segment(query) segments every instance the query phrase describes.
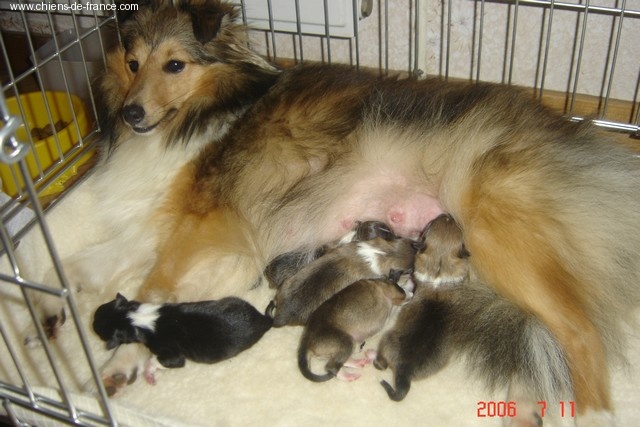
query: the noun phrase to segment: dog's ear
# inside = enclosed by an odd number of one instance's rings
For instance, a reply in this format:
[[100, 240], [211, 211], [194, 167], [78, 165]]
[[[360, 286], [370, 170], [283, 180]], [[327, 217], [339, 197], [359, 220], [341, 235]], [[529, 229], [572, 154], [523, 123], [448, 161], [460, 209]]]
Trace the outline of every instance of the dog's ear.
[[115, 2], [116, 8], [116, 15], [118, 23], [122, 24], [134, 15], [140, 8], [145, 7], [151, 5], [151, 0], [118, 0]]
[[205, 44], [212, 40], [218, 33], [222, 25], [225, 14], [219, 11], [205, 10], [202, 9], [198, 10], [192, 10], [191, 14], [194, 36], [200, 43]]

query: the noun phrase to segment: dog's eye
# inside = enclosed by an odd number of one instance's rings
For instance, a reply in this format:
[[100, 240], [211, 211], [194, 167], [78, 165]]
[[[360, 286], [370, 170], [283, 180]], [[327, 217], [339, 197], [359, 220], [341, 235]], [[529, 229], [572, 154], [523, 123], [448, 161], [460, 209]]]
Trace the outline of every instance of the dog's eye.
[[181, 61], [174, 60], [170, 60], [165, 66], [165, 71], [171, 73], [178, 73], [182, 71], [185, 67], [185, 63]]
[[129, 69], [134, 73], [138, 71], [139, 67], [139, 65], [138, 61], [132, 60], [128, 62]]

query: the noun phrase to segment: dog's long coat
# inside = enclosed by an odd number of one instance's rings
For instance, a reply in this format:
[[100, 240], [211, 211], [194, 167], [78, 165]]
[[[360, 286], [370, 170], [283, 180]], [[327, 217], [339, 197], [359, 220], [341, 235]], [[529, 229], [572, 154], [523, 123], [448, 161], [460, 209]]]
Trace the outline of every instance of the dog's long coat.
[[[101, 89], [115, 91], [108, 100], [119, 134], [111, 166], [129, 161], [124, 152], [134, 124], [119, 121], [123, 108], [134, 103], [156, 105], [157, 85], [149, 66], [163, 76], [176, 67], [169, 56], [175, 47], [184, 54], [184, 71], [206, 69], [225, 79], [208, 81], [205, 73], [196, 73], [197, 80], [217, 88], [195, 102], [174, 106], [154, 132], [168, 138], [177, 134], [201, 143], [207, 129], [189, 126], [206, 123], [220, 135], [229, 129], [228, 123], [247, 110], [223, 138], [212, 138], [194, 160], [186, 163], [154, 197], [147, 214], [136, 218], [135, 228], [151, 236], [132, 269], [152, 263], [139, 297], [149, 300], [181, 299], [194, 288], [182, 282], [192, 269], [203, 262], [217, 270], [215, 277], [233, 276], [238, 287], [254, 283], [268, 261], [287, 251], [312, 249], [339, 237], [358, 220], [379, 220], [389, 223], [398, 235], [415, 237], [428, 221], [444, 211], [449, 212], [464, 231], [473, 271], [481, 281], [542, 321], [564, 348], [575, 388], [578, 412], [612, 410], [606, 361], [620, 346], [619, 323], [639, 301], [640, 263], [640, 159], [584, 123], [571, 123], [546, 109], [518, 89], [498, 85], [386, 79], [338, 66], [309, 66], [286, 71], [260, 100], [249, 106], [275, 79], [274, 70], [245, 48], [244, 41], [235, 37], [232, 8], [211, 0], [204, 5], [220, 17], [205, 23], [187, 8], [159, 8], [154, 15], [145, 7], [122, 25], [126, 47], [110, 57], [111, 71]], [[113, 245], [101, 248], [99, 261], [86, 254], [73, 260], [73, 275], [90, 276], [91, 267], [110, 257], [119, 259], [121, 251]], [[192, 86], [183, 99], [195, 100], [200, 92]], [[224, 96], [227, 101], [206, 107], [206, 100]], [[116, 203], [121, 188], [107, 189]], [[228, 97], [242, 86], [244, 97]], [[100, 280], [109, 281], [109, 271], [105, 267]], [[194, 123], [190, 111], [202, 112]], [[195, 282], [203, 288], [217, 284]], [[250, 82], [260, 90], [247, 91]], [[139, 143], [148, 134], [136, 134]], [[161, 160], [162, 149], [153, 153]]]
[[[583, 124], [570, 123], [538, 105], [518, 90], [496, 85], [384, 80], [338, 67], [306, 67], [285, 73], [273, 89], [243, 119], [241, 124], [221, 144], [208, 146], [201, 157], [185, 168], [177, 181], [181, 189], [192, 188], [187, 196], [173, 197], [172, 207], [181, 210], [181, 223], [171, 229], [171, 237], [160, 250], [159, 267], [175, 240], [189, 240], [208, 230], [215, 230], [230, 217], [242, 217], [231, 236], [209, 236], [212, 246], [225, 246], [232, 235], [255, 235], [251, 245], [264, 260], [298, 247], [314, 247], [338, 237], [358, 219], [386, 220], [399, 235], [414, 236], [432, 216], [448, 210], [464, 230], [473, 268], [482, 281], [540, 319], [564, 346], [580, 408], [611, 409], [607, 371], [602, 369], [615, 341], [604, 342], [617, 332], [619, 318], [637, 299], [640, 270], [640, 201], [636, 191], [640, 182], [640, 159]], [[154, 269], [147, 282], [147, 290], [176, 283], [180, 270], [169, 271]]]

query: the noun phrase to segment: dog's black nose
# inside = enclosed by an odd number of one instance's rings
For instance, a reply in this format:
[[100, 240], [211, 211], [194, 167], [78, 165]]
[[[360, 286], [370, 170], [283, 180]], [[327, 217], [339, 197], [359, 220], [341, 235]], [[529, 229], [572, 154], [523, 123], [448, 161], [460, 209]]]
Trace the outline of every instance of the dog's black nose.
[[143, 107], [137, 104], [133, 104], [123, 107], [123, 117], [126, 122], [133, 126], [141, 122], [145, 116], [145, 112]]

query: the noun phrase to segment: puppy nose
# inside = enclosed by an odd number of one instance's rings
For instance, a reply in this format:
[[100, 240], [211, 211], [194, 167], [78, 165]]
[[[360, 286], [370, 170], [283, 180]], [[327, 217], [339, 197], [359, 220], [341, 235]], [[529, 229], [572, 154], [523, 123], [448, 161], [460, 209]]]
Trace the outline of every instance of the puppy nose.
[[132, 104], [124, 107], [123, 110], [123, 117], [125, 121], [131, 125], [135, 125], [141, 122], [145, 116], [145, 112], [143, 107], [137, 104]]

